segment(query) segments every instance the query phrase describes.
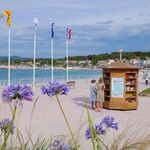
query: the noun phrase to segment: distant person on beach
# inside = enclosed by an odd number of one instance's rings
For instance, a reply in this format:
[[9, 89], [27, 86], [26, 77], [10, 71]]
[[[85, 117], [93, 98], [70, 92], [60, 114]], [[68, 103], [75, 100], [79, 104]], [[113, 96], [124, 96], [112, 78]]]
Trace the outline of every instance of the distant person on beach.
[[100, 78], [97, 85], [97, 94], [96, 107], [96, 111], [100, 111], [98, 112], [102, 111], [104, 99], [104, 91], [105, 87], [104, 83], [103, 78]]
[[148, 86], [148, 83], [149, 79], [148, 74], [146, 74], [145, 79], [146, 86]]
[[90, 91], [90, 95], [89, 100], [90, 100], [92, 105], [92, 109], [95, 109], [95, 104], [97, 97], [96, 99], [97, 92], [96, 94], [97, 90], [96, 81], [94, 78], [92, 81], [91, 79]]

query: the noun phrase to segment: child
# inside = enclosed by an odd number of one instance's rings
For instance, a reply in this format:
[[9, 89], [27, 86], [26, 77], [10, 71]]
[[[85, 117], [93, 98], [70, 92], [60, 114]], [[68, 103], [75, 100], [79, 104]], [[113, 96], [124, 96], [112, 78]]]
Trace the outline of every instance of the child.
[[92, 105], [92, 109], [95, 109], [96, 95], [97, 95], [96, 92], [97, 91], [96, 84], [96, 80], [94, 79], [92, 80], [91, 81], [90, 92], [90, 96], [89, 100], [91, 101]]
[[104, 99], [104, 91], [105, 87], [104, 83], [103, 78], [100, 78], [98, 83], [97, 86], [97, 94], [96, 107], [96, 111], [100, 111], [98, 112], [102, 111]]

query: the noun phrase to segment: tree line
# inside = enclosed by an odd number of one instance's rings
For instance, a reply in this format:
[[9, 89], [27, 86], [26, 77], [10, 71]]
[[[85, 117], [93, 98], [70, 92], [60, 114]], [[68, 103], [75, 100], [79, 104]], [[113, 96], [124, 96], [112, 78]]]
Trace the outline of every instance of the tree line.
[[[115, 59], [119, 59], [120, 53], [118, 52], [113, 52], [111, 53], [107, 53], [95, 55], [79, 56], [69, 56], [69, 60], [82, 61], [91, 60], [93, 65], [96, 65], [98, 61], [112, 59], [117, 60]], [[138, 51], [134, 52], [124, 52], [122, 53], [123, 59], [129, 60], [137, 58], [136, 59], [146, 60], [147, 56], [148, 57], [150, 58], [150, 52], [147, 52]], [[25, 64], [25, 65], [29, 62], [33, 63], [33, 59], [31, 58], [22, 58], [20, 57], [16, 59], [15, 58], [11, 58], [11, 64], [14, 65], [21, 65]], [[44, 64], [50, 65], [51, 63], [51, 59], [49, 58], [36, 58], [36, 63], [37, 61], [40, 65], [41, 66], [46, 65]], [[63, 66], [65, 63], [66, 57], [62, 58], [60, 58], [54, 59], [54, 65], [57, 66]], [[8, 61], [7, 63], [7, 57], [6, 57], [2, 59], [1, 60], [2, 56], [0, 59], [0, 65], [7, 65]]]

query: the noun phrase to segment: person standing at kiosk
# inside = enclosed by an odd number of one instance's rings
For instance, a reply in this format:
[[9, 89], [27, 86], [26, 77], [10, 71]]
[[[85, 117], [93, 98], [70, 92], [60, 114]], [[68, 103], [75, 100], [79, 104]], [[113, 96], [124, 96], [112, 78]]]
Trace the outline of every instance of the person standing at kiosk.
[[95, 105], [97, 97], [96, 98], [97, 92], [96, 80], [94, 78], [92, 81], [91, 79], [90, 91], [90, 95], [89, 100], [90, 100], [92, 105], [92, 109], [95, 109]]
[[105, 87], [104, 83], [103, 78], [100, 78], [97, 85], [97, 94], [96, 107], [96, 111], [100, 111], [98, 112], [102, 111], [104, 99], [104, 91]]

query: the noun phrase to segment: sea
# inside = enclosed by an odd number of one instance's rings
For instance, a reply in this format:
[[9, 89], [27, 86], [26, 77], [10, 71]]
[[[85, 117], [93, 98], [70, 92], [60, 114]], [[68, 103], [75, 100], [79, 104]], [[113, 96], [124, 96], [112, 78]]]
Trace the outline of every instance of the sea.
[[[11, 84], [32, 84], [33, 70], [31, 69], [11, 69], [10, 75], [11, 77]], [[69, 70], [69, 80], [73, 80], [88, 79], [93, 79], [98, 78], [102, 76], [102, 72], [103, 71], [99, 70], [78, 69], [72, 70], [73, 69]], [[39, 84], [45, 83], [51, 80], [51, 70], [49, 69], [36, 69], [36, 83]], [[54, 81], [65, 82], [66, 80], [66, 70], [62, 69], [54, 69]], [[7, 85], [8, 81], [8, 70], [6, 69], [0, 69], [0, 84], [3, 85]]]

